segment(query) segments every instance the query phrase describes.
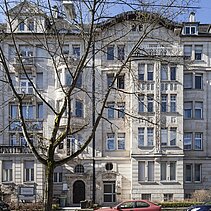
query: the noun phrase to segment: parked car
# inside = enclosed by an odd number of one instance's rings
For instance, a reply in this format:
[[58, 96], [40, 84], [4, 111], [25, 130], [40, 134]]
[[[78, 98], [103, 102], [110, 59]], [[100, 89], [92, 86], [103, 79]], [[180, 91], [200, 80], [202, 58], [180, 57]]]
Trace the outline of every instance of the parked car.
[[128, 211], [161, 211], [161, 206], [155, 204], [149, 201], [145, 200], [128, 200], [130, 201], [125, 201], [121, 203], [114, 207], [106, 208], [100, 208], [99, 211], [113, 211], [117, 210]]
[[200, 205], [195, 205], [188, 208], [187, 211], [211, 211], [211, 204], [204, 204]]
[[11, 210], [8, 204], [3, 201], [0, 201], [0, 211], [10, 211]]

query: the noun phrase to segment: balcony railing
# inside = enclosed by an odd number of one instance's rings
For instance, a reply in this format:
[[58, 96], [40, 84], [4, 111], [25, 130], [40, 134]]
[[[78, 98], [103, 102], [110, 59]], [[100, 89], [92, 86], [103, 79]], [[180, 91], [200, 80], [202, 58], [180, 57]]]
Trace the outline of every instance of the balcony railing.
[[0, 148], [0, 153], [7, 154], [11, 154], [26, 153], [32, 153], [29, 147], [27, 146], [15, 146], [1, 145]]
[[[32, 131], [39, 131], [43, 129], [43, 121], [25, 121], [27, 129], [27, 130]], [[13, 121], [10, 125], [10, 131], [19, 131], [23, 130], [21, 128], [21, 122], [19, 121]]]

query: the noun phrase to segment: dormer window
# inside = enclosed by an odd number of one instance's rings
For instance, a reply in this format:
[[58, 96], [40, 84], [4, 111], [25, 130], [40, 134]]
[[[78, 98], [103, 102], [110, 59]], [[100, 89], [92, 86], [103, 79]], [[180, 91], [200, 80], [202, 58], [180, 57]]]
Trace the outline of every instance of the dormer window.
[[188, 35], [192, 35], [196, 34], [196, 26], [185, 26], [185, 34]]
[[25, 30], [25, 32], [34, 31], [35, 27], [34, 24], [34, 20], [32, 19], [22, 19], [22, 18], [18, 20], [18, 31], [24, 32]]
[[34, 31], [34, 21], [35, 20], [31, 19], [27, 21], [27, 26], [29, 31]]
[[19, 22], [18, 20], [19, 28], [18, 26], [19, 31], [24, 31], [24, 20], [23, 19], [19, 19]]

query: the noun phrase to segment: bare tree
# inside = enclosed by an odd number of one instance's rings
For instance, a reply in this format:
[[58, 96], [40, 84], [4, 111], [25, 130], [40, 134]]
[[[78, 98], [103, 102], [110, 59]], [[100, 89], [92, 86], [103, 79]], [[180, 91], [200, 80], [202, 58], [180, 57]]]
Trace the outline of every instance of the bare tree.
[[[131, 67], [131, 63], [136, 56], [146, 56], [156, 59], [166, 59], [170, 61], [168, 57], [164, 57], [168, 54], [173, 57], [181, 52], [176, 51], [169, 53], [164, 47], [178, 41], [179, 37], [175, 35], [176, 27], [180, 29], [180, 25], [172, 21], [184, 12], [193, 1], [182, 1], [168, 0], [164, 6], [157, 1], [122, 1], [110, 2], [102, 0], [84, 1], [74, 1], [75, 10], [70, 2], [65, 4], [46, 2], [30, 2], [24, 1], [17, 6], [13, 3], [5, 0], [1, 7], [7, 22], [7, 28], [3, 28], [1, 32], [1, 42], [0, 53], [2, 84], [10, 90], [5, 96], [2, 104], [12, 102], [17, 104], [18, 114], [2, 132], [18, 123], [29, 147], [38, 161], [46, 167], [46, 184], [45, 207], [46, 211], [52, 210], [53, 188], [53, 173], [55, 168], [64, 164], [80, 155], [90, 144], [101, 121], [105, 121], [113, 127], [117, 127], [105, 115], [105, 109], [110, 108], [107, 104], [110, 95], [116, 92], [120, 97], [133, 95], [139, 97], [137, 92], [132, 89], [125, 91], [121, 84], [121, 77], [123, 73], [129, 74], [134, 84], [138, 85], [137, 72]], [[26, 103], [33, 100], [45, 106], [45, 118], [49, 119], [45, 125], [46, 132], [42, 135], [34, 128], [30, 128], [28, 122], [29, 118], [23, 109]], [[76, 148], [64, 155], [58, 155], [57, 150], [58, 146], [64, 142], [68, 136], [73, 136], [79, 133], [83, 134], [82, 141], [75, 143]], [[115, 74], [111, 77], [108, 86], [103, 73], [101, 61], [105, 58], [106, 53], [109, 59], [116, 59], [118, 64], [113, 66]], [[111, 6], [123, 5], [133, 11], [111, 18], [110, 12]], [[162, 54], [152, 53], [144, 44], [146, 40], [152, 40], [161, 46]], [[143, 117], [137, 117], [134, 112], [123, 108], [120, 113], [129, 119], [131, 118], [148, 120]], [[44, 87], [39, 87], [40, 83], [35, 83], [33, 70], [37, 78], [42, 71], [49, 80], [44, 81]], [[81, 53], [77, 45], [73, 50], [73, 56], [70, 55], [66, 45], [73, 40], [82, 46]], [[118, 43], [128, 43], [127, 50], [119, 44], [118, 55], [114, 56], [112, 47], [108, 53], [108, 47]], [[27, 83], [27, 89], [20, 89], [17, 83], [17, 75], [22, 75]], [[81, 99], [86, 105], [84, 112], [82, 102], [77, 101], [79, 107], [74, 117], [72, 99]], [[132, 30], [138, 30], [138, 35], [135, 40], [129, 40]], [[167, 37], [162, 37], [158, 30], [166, 28]], [[82, 86], [81, 81], [82, 73], [87, 85]], [[156, 121], [152, 124], [159, 124], [160, 116], [158, 115]], [[27, 53], [22, 51], [21, 47], [28, 47]], [[20, 33], [26, 26], [28, 33]], [[62, 76], [61, 71], [65, 71], [66, 79]], [[9, 51], [14, 52], [14, 56], [9, 56]], [[113, 86], [118, 80], [119, 86]], [[60, 96], [56, 102], [56, 93]], [[11, 48], [5, 50], [6, 45]], [[35, 51], [39, 52], [35, 57]], [[159, 99], [155, 99], [158, 105]], [[83, 119], [78, 121], [76, 117]]]

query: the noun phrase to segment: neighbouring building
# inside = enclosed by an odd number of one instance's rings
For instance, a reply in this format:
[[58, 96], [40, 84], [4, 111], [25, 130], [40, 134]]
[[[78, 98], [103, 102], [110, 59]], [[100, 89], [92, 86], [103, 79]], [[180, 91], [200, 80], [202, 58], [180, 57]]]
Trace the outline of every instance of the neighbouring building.
[[[93, 159], [93, 146], [91, 142], [86, 150], [76, 158], [62, 166], [56, 168], [54, 174], [54, 196], [63, 205], [78, 205], [85, 199], [92, 200], [94, 189], [96, 198], [94, 202], [104, 205], [111, 205], [126, 199], [146, 199], [154, 201], [182, 200], [191, 196], [195, 190], [210, 189], [211, 185], [211, 142], [209, 138], [211, 134], [211, 65], [211, 25], [198, 23], [191, 12], [189, 22], [175, 23], [155, 14], [138, 11], [133, 11], [120, 14], [99, 24], [95, 40], [95, 59], [89, 61], [77, 81], [76, 90], [72, 96], [71, 101], [72, 127], [76, 129], [91, 120], [93, 116], [92, 110], [94, 102], [97, 109], [108, 89], [113, 87], [107, 101], [103, 117], [95, 134], [95, 147]], [[57, 112], [63, 103], [64, 89], [71, 86], [73, 76], [69, 74], [69, 69], [74, 70], [82, 57], [86, 46], [81, 38], [79, 29], [61, 17], [55, 12], [53, 21], [41, 10], [34, 5], [25, 1], [11, 8], [9, 13], [13, 21], [11, 27], [7, 24], [1, 24], [1, 47], [6, 57], [6, 61], [10, 70], [13, 83], [18, 93], [23, 96], [23, 114], [27, 122], [27, 128], [34, 143], [38, 146], [41, 153], [46, 149], [42, 137], [49, 137], [52, 131], [51, 124], [54, 120], [54, 108]], [[45, 168], [35, 159], [24, 138], [18, 118], [18, 111], [17, 102], [11, 90], [6, 86], [3, 79], [0, 83], [0, 101], [1, 105], [0, 122], [0, 187], [2, 199], [9, 201], [36, 201], [43, 200], [45, 181]], [[92, 128], [88, 127], [83, 133], [67, 137], [65, 142], [60, 143], [56, 150], [58, 157], [70, 155], [78, 149], [83, 141], [83, 137], [87, 136]], [[59, 35], [64, 37], [61, 49], [51, 30], [55, 25], [59, 31]], [[96, 95], [95, 101], [90, 100], [90, 94], [93, 90], [92, 76], [93, 66], [95, 67], [95, 87]], [[67, 112], [62, 117], [61, 132], [67, 124]], [[0, 67], [0, 77], [4, 78], [4, 68], [1, 62]], [[95, 171], [95, 187], [93, 190], [93, 163]], [[132, 52], [126, 64], [122, 66], [128, 56], [129, 52]], [[51, 110], [43, 102], [43, 98], [52, 108]], [[17, 48], [21, 54], [21, 58], [16, 55]], [[139, 48], [132, 51], [138, 41]], [[41, 95], [34, 91], [34, 86], [38, 89]], [[48, 52], [56, 52], [56, 57]], [[58, 63], [56, 71], [54, 62]], [[149, 20], [153, 20], [153, 24], [149, 24]], [[144, 34], [148, 35], [141, 41]], [[16, 43], [12, 42], [14, 36]]]

